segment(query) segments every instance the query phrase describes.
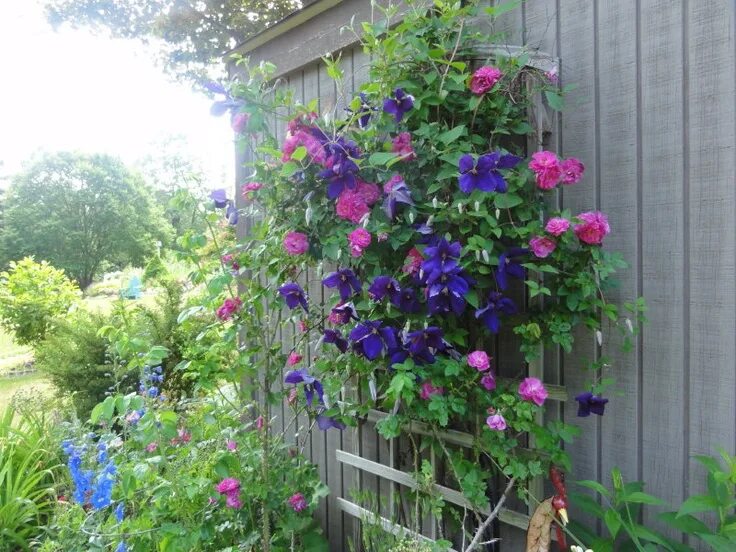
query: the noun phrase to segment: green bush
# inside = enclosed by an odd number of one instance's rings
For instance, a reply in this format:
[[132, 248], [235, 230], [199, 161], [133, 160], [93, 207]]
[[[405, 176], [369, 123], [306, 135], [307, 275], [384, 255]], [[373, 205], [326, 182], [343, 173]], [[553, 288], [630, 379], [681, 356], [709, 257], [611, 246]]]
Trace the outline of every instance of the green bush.
[[30, 256], [19, 261], [10, 263], [9, 270], [0, 274], [0, 324], [8, 330], [13, 332], [18, 343], [25, 345], [31, 345], [43, 339], [48, 329], [53, 317], [65, 314], [81, 293], [61, 270], [55, 268], [45, 261], [36, 262]]

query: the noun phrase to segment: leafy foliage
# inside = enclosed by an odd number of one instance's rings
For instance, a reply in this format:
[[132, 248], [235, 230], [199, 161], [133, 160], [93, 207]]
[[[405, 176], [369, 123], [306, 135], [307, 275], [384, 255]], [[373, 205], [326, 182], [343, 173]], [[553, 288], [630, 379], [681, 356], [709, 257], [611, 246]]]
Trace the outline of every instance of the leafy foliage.
[[5, 255], [11, 260], [33, 255], [63, 269], [76, 280], [82, 289], [88, 287], [104, 262], [123, 267], [128, 264], [141, 266], [146, 258], [154, 252], [157, 240], [166, 243], [170, 239], [171, 229], [141, 178], [127, 169], [119, 159], [106, 155], [88, 155], [73, 153], [44, 154], [37, 158], [20, 174], [13, 179], [5, 204], [3, 242]]
[[32, 258], [28, 257], [16, 262], [11, 262], [8, 270], [0, 274], [0, 324], [13, 333], [17, 342], [24, 345], [36, 345], [45, 337], [53, 317], [65, 314], [79, 297], [79, 292], [75, 285], [68, 279], [63, 270], [58, 270], [45, 261], [37, 262]]

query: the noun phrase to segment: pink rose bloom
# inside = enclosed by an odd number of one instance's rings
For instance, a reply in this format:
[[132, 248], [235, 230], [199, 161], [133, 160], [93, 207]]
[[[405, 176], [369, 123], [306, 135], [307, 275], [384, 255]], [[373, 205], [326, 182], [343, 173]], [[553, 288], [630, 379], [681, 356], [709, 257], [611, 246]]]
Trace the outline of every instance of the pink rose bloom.
[[230, 508], [236, 509], [240, 509], [242, 507], [242, 503], [240, 499], [238, 494], [231, 493], [226, 495], [226, 506]]
[[504, 417], [500, 414], [494, 414], [489, 416], [486, 420], [488, 427], [492, 430], [498, 431], [502, 431], [506, 429], [507, 425]]
[[402, 176], [398, 174], [394, 174], [383, 186], [383, 190], [385, 194], [389, 194], [392, 190], [394, 186], [405, 181]]
[[299, 320], [298, 325], [298, 329], [302, 332], [304, 333], [308, 331], [308, 325], [306, 321], [304, 320]]
[[376, 203], [379, 199], [381, 194], [379, 188], [376, 184], [358, 180], [355, 191], [363, 200], [366, 205], [370, 207]]
[[556, 248], [556, 242], [551, 238], [544, 236], [536, 236], [530, 239], [530, 247], [535, 256], [539, 258], [547, 258]]
[[287, 361], [288, 366], [293, 366], [299, 363], [303, 358], [303, 356], [298, 354], [294, 351], [292, 351], [289, 355]]
[[307, 252], [309, 248], [308, 238], [305, 234], [298, 232], [288, 232], [283, 239], [283, 246], [287, 253], [295, 256], [303, 254]]
[[371, 236], [369, 232], [362, 228], [357, 228], [348, 235], [348, 240], [350, 245], [351, 255], [354, 257], [361, 257], [365, 249], [371, 244]]
[[561, 169], [562, 173], [561, 180], [562, 184], [568, 185], [577, 183], [582, 179], [585, 168], [582, 162], [576, 158], [569, 158], [561, 162]]
[[371, 211], [360, 194], [355, 191], [346, 188], [339, 196], [336, 203], [336, 212], [339, 217], [350, 221], [356, 224], [360, 223], [364, 216]]
[[604, 237], [610, 233], [610, 227], [606, 215], [598, 211], [580, 213], [576, 218], [582, 221], [574, 226], [574, 231], [579, 240], [587, 244], [594, 245], [600, 245]]
[[484, 374], [480, 382], [486, 390], [490, 391], [496, 388], [496, 382], [494, 376], [489, 372]]
[[241, 187], [241, 194], [244, 199], [249, 200], [253, 198], [253, 193], [262, 188], [264, 184], [257, 182], [248, 182]]
[[562, 168], [559, 159], [555, 153], [547, 151], [540, 151], [534, 153], [528, 167], [535, 173], [537, 187], [543, 190], [548, 190], [553, 188], [559, 183], [562, 176]]
[[296, 493], [288, 499], [288, 504], [292, 507], [295, 512], [300, 512], [307, 508], [307, 503], [305, 498], [302, 493]]
[[230, 439], [229, 438], [226, 442], [226, 447], [228, 451], [235, 451], [237, 448], [237, 444], [234, 440]]
[[477, 95], [481, 95], [490, 91], [502, 77], [503, 73], [498, 68], [491, 66], [483, 66], [475, 71], [471, 79], [469, 86], [471, 92]]
[[216, 485], [216, 491], [220, 494], [226, 494], [230, 493], [239, 492], [241, 484], [238, 479], [232, 478], [226, 478]]
[[549, 81], [549, 82], [553, 84], [557, 84], [559, 81], [559, 77], [557, 67], [555, 67], [549, 71], [545, 72], [545, 76]]
[[421, 387], [420, 392], [420, 397], [424, 400], [428, 400], [434, 395], [441, 395], [444, 393], [444, 389], [441, 387], [436, 387], [429, 382], [424, 382]]
[[292, 155], [300, 143], [300, 136], [297, 134], [288, 133], [285, 138], [282, 147], [282, 154], [281, 161], [285, 163], [291, 160]]
[[406, 274], [414, 274], [419, 271], [421, 264], [424, 259], [421, 253], [417, 248], [413, 248], [408, 252], [402, 271]]
[[191, 433], [185, 429], [181, 427], [178, 431], [178, 437], [181, 443], [189, 443], [191, 440]]
[[392, 152], [401, 156], [402, 160], [409, 161], [415, 159], [416, 155], [411, 143], [411, 134], [408, 132], [402, 132], [392, 140]]
[[303, 144], [313, 162], [320, 164], [325, 164], [327, 157], [324, 147], [320, 141], [310, 133], [308, 132], [301, 131], [299, 135]]
[[263, 428], [264, 424], [264, 419], [262, 415], [259, 415], [255, 421], [255, 427], [259, 430], [261, 430]]
[[556, 217], [549, 219], [544, 229], [549, 233], [555, 236], [559, 236], [567, 231], [570, 227], [570, 221], [564, 218], [560, 217]]
[[526, 377], [521, 383], [518, 390], [519, 394], [523, 400], [534, 402], [537, 405], [541, 407], [548, 395], [548, 393], [543, 384], [539, 379], [532, 377]]
[[490, 359], [485, 351], [474, 351], [467, 356], [467, 361], [470, 366], [475, 368], [479, 371], [487, 371], [490, 367]]
[[233, 131], [239, 134], [242, 134], [246, 127], [249, 121], [249, 115], [246, 113], [237, 113], [232, 117], [231, 122], [231, 127]]
[[151, 453], [155, 451], [158, 447], [158, 444], [155, 442], [154, 442], [147, 444], [145, 448], [146, 452]]
[[216, 315], [220, 320], [225, 321], [229, 320], [232, 316], [235, 313], [239, 310], [242, 305], [241, 299], [236, 297], [237, 298], [230, 298], [226, 299], [220, 307], [216, 311]]

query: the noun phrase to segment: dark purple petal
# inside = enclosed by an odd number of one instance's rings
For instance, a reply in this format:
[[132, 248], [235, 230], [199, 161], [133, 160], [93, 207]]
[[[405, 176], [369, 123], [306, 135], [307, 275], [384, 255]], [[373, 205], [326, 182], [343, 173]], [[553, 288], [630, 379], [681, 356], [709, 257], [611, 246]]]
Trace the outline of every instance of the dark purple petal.
[[212, 199], [216, 208], [225, 208], [228, 204], [227, 194], [225, 189], [216, 189], [211, 192], [209, 197]]
[[320, 430], [326, 431], [332, 428], [335, 428], [342, 431], [346, 428], [345, 424], [336, 420], [337, 419], [320, 414], [317, 418], [317, 424]]
[[297, 370], [288, 371], [284, 379], [284, 383], [296, 384], [305, 382], [305, 377], [312, 378], [307, 374], [306, 369], [301, 369]]
[[364, 354], [368, 360], [373, 360], [380, 356], [383, 349], [383, 342], [379, 335], [371, 333], [371, 334], [364, 338], [361, 342], [362, 349]]
[[505, 154], [500, 157], [497, 164], [497, 168], [502, 169], [508, 169], [513, 168], [521, 161], [521, 157], [516, 156], [511, 154]]

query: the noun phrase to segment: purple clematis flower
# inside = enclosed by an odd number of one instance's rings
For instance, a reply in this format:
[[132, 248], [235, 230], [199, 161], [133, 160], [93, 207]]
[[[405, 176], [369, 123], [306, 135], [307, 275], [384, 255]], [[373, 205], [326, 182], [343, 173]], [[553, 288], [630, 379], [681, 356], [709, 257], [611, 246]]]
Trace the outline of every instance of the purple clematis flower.
[[487, 328], [493, 333], [498, 333], [500, 326], [500, 321], [499, 314], [503, 313], [509, 315], [515, 314], [517, 310], [516, 306], [510, 298], [503, 297], [499, 292], [490, 292], [489, 303], [483, 308], [476, 310], [475, 317], [482, 319]]
[[229, 224], [234, 226], [237, 225], [239, 218], [239, 212], [235, 206], [232, 202], [228, 202], [225, 214], [226, 219], [228, 220]]
[[387, 295], [392, 303], [398, 301], [401, 291], [399, 283], [393, 278], [389, 276], [383, 275], [375, 278], [368, 290], [369, 296], [375, 301], [380, 301]]
[[416, 296], [415, 290], [411, 288], [403, 288], [396, 299], [392, 298], [391, 303], [398, 308], [401, 312], [409, 314], [416, 314], [421, 310], [421, 306]]
[[283, 382], [290, 384], [304, 384], [304, 391], [308, 406], [312, 406], [314, 395], [316, 392], [319, 404], [324, 404], [323, 393], [323, 387], [320, 381], [309, 374], [306, 369], [300, 369], [287, 372]]
[[323, 285], [329, 288], [337, 288], [343, 301], [347, 301], [354, 293], [358, 293], [362, 290], [362, 285], [355, 275], [352, 270], [346, 268], [342, 269], [339, 269], [335, 272], [331, 273], [322, 280]]
[[308, 311], [308, 302], [304, 290], [297, 284], [292, 282], [281, 286], [278, 290], [279, 294], [284, 298], [287, 305], [292, 310], [300, 304], [305, 311]]
[[437, 276], [432, 283], [428, 285], [428, 306], [430, 313], [435, 314], [448, 313], [451, 311], [458, 315], [463, 313], [466, 305], [465, 296], [468, 292], [470, 288], [469, 283], [459, 268], [457, 268], [449, 273], [442, 273], [436, 271]]
[[[358, 125], [361, 129], [365, 129], [369, 122], [373, 112], [378, 109], [371, 105], [368, 101], [367, 95], [364, 93], [359, 94], [360, 103], [360, 107], [356, 113], [359, 117], [358, 118]], [[350, 108], [346, 108], [346, 111], [350, 113], [354, 113]]]
[[337, 154], [330, 157], [330, 161], [329, 166], [318, 173], [317, 177], [328, 181], [327, 195], [329, 199], [335, 199], [346, 189], [354, 189], [357, 183], [356, 176], [359, 169], [357, 165], [353, 160], [346, 156]]
[[216, 208], [224, 208], [230, 203], [227, 197], [227, 193], [225, 189], [216, 189], [211, 192], [209, 196], [213, 201]]
[[347, 302], [336, 306], [331, 309], [330, 321], [337, 324], [346, 324], [352, 320], [359, 320], [354, 304], [351, 302]]
[[341, 431], [345, 429], [346, 425], [332, 417], [327, 416], [320, 413], [317, 417], [317, 424], [320, 430], [326, 431], [332, 428], [337, 429]]
[[383, 327], [380, 320], [368, 321], [359, 324], [351, 331], [350, 336], [355, 351], [364, 356], [369, 360], [373, 360], [380, 356], [384, 350], [391, 350], [397, 347], [395, 330], [390, 327]]
[[387, 193], [383, 204], [383, 208], [389, 220], [395, 220], [398, 204], [400, 203], [413, 206], [414, 204], [410, 191], [404, 180], [402, 179], [392, 185], [390, 189]]
[[348, 347], [348, 342], [342, 335], [339, 331], [331, 329], [325, 329], [323, 333], [323, 343], [329, 343], [333, 344], [343, 353], [347, 352]]
[[430, 326], [422, 330], [418, 330], [407, 334], [405, 343], [411, 356], [424, 359], [431, 363], [435, 361], [434, 354], [438, 351], [443, 351], [445, 348], [445, 342], [443, 338], [443, 331], [437, 327]]
[[507, 192], [508, 186], [499, 170], [512, 168], [520, 162], [521, 158], [510, 154], [501, 154], [499, 151], [482, 155], [475, 162], [472, 155], [468, 154], [462, 156], [459, 161], [460, 176], [459, 181], [459, 187], [464, 193], [469, 193], [476, 189], [486, 192]]
[[414, 100], [413, 96], [406, 94], [402, 88], [396, 88], [393, 97], [384, 100], [383, 109], [384, 112], [394, 115], [396, 122], [399, 123], [402, 119], [405, 113], [411, 110], [414, 105]]
[[421, 265], [421, 267], [429, 284], [437, 281], [442, 274], [450, 273], [458, 268], [458, 260], [462, 252], [462, 245], [458, 242], [449, 243], [444, 237], [437, 242], [437, 245], [426, 247], [424, 252], [425, 258]]
[[524, 248], [512, 248], [499, 255], [498, 266], [496, 270], [496, 280], [501, 290], [506, 290], [508, 286], [508, 276], [512, 276], [521, 279], [525, 279], [525, 269], [515, 259], [529, 253], [529, 250]]
[[596, 395], [590, 392], [583, 392], [575, 397], [575, 400], [579, 403], [577, 417], [587, 417], [592, 413], [601, 416], [604, 414], [605, 405], [609, 402], [609, 399]]

